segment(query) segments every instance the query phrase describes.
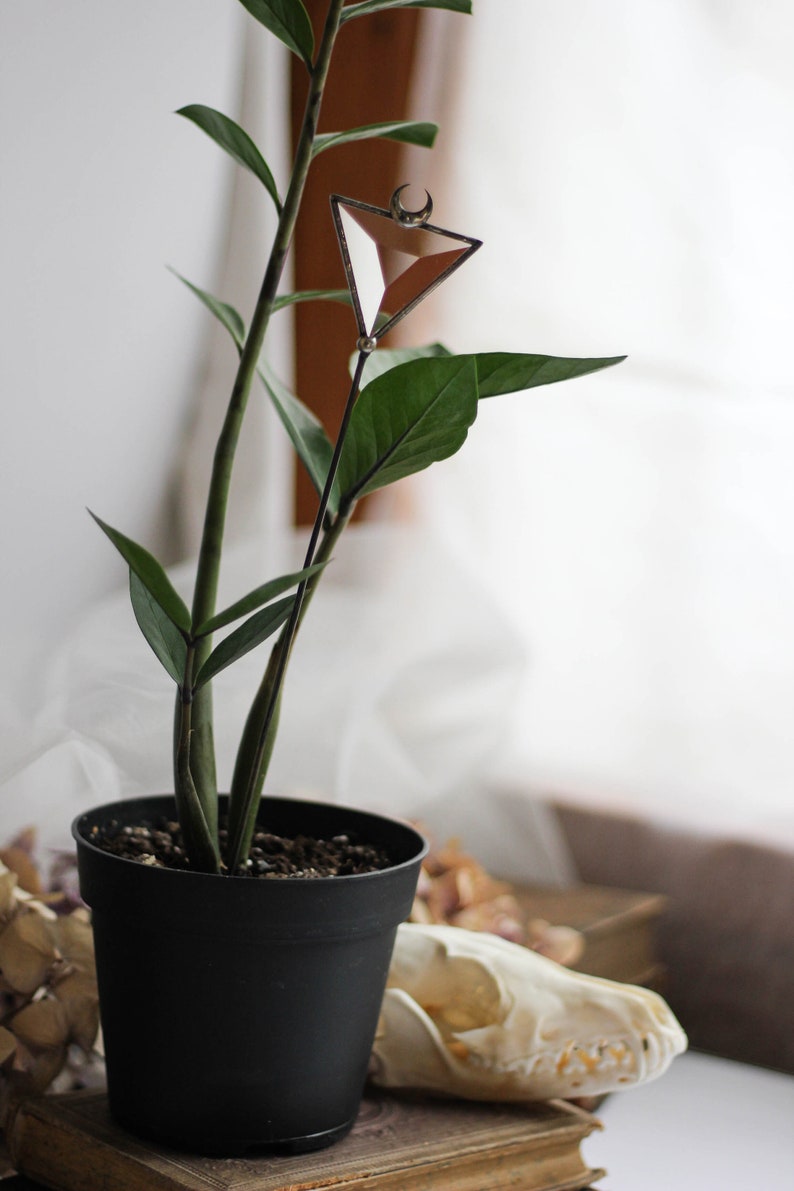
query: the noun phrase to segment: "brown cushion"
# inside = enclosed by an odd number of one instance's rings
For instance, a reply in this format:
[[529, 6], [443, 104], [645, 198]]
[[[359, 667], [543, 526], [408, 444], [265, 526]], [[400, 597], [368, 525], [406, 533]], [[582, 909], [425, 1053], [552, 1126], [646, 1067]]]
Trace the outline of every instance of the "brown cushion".
[[726, 1057], [794, 1072], [794, 853], [737, 840], [703, 837], [626, 816], [600, 813], [560, 804], [555, 807], [582, 881], [665, 894], [670, 900], [657, 929], [658, 958], [668, 967], [665, 995], [688, 1033], [692, 1046]]

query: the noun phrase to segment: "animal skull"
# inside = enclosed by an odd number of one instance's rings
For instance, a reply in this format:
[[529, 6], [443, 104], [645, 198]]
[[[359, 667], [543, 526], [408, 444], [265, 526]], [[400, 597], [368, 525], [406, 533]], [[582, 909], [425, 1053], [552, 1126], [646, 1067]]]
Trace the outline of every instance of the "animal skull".
[[381, 1086], [410, 1088], [466, 1098], [509, 1101], [593, 1095], [625, 1088], [658, 1077], [687, 1045], [686, 1035], [663, 999], [652, 991], [574, 972], [519, 945], [493, 935], [447, 926], [404, 924], [399, 929], [373, 1053], [371, 1077]]

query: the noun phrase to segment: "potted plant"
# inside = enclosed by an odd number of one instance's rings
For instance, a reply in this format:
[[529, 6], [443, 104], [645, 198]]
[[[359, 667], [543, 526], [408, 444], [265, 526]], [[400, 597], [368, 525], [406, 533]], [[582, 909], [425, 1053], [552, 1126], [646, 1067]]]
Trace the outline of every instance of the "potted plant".
[[[456, 356], [439, 346], [371, 356], [383, 334], [480, 243], [430, 225], [430, 198], [420, 211], [405, 210], [398, 190], [385, 210], [335, 196], [332, 203], [358, 329], [352, 388], [334, 441], [307, 408], [269, 373], [262, 354], [271, 314], [306, 295], [281, 293], [279, 286], [311, 161], [320, 152], [347, 141], [383, 136], [430, 145], [434, 126], [410, 122], [366, 125], [334, 135], [318, 133], [318, 117], [336, 38], [346, 24], [390, 8], [421, 6], [469, 12], [470, 0], [328, 0], [325, 28], [316, 47], [302, 0], [241, 0], [244, 8], [303, 63], [310, 79], [305, 117], [283, 196], [261, 152], [234, 120], [199, 104], [180, 111], [260, 181], [279, 215], [260, 293], [247, 328], [237, 310], [194, 285], [189, 286], [232, 336], [240, 357], [214, 459], [191, 608], [186, 606], [159, 563], [143, 547], [96, 518], [129, 567], [131, 602], [141, 631], [176, 687], [173, 766], [175, 793], [99, 807], [74, 822], [82, 895], [92, 910], [111, 1111], [121, 1123], [140, 1134], [198, 1150], [233, 1153], [258, 1144], [298, 1151], [328, 1144], [347, 1133], [356, 1115], [397, 925], [410, 910], [425, 844], [410, 826], [349, 808], [262, 796], [291, 650], [315, 589], [357, 502], [368, 493], [453, 454], [464, 442], [481, 399], [582, 375], [618, 361], [500, 353]], [[262, 583], [224, 610], [216, 607], [227, 500], [235, 450], [247, 402], [258, 375], [319, 495], [318, 508], [303, 569]], [[212, 678], [270, 637], [275, 638], [242, 735], [228, 796], [218, 794], [213, 745]], [[413, 280], [401, 279], [371, 303], [360, 290], [354, 239], [377, 235], [380, 227], [399, 235], [447, 238], [440, 260], [429, 266], [423, 249]], [[338, 292], [310, 296], [339, 300]]]

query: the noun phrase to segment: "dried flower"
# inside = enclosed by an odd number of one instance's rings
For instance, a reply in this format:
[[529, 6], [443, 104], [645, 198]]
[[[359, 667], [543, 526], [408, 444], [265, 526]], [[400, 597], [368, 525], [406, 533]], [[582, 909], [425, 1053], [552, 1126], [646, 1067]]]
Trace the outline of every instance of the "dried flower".
[[460, 842], [453, 839], [440, 848], [431, 847], [421, 871], [410, 921], [422, 924], [445, 924], [476, 931], [485, 931], [499, 936], [509, 941], [521, 943], [566, 966], [575, 964], [584, 951], [584, 938], [580, 932], [568, 926], [553, 926], [544, 920], [534, 919], [525, 924], [521, 908], [509, 884], [491, 877], [479, 862], [461, 849]]
[[[95, 1049], [99, 1024], [98, 1001], [91, 926], [87, 912], [81, 908], [59, 916], [47, 902], [40, 876], [33, 862], [32, 832], [29, 846], [11, 846], [1, 852], [7, 862], [0, 862], [0, 1112], [4, 1112], [9, 1091], [43, 1092], [55, 1081], [77, 1050], [77, 1064], [82, 1067]], [[21, 867], [20, 875], [9, 866], [16, 863]]]
[[431, 848], [422, 869], [410, 921], [426, 924], [448, 924], [472, 930], [488, 931], [514, 942], [525, 942], [525, 935], [519, 905], [507, 883], [493, 879], [479, 862], [462, 850], [459, 841], [452, 840], [439, 849]]
[[581, 932], [571, 927], [563, 925], [553, 925], [542, 919], [532, 919], [527, 925], [527, 945], [533, 950], [565, 966], [572, 966], [582, 957], [585, 947], [585, 939]]

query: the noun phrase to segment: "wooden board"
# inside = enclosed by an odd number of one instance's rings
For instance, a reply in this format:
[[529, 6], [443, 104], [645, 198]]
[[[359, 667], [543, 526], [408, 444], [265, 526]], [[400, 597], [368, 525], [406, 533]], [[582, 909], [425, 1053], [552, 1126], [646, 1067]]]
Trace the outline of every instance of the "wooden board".
[[525, 917], [544, 919], [554, 925], [565, 925], [581, 931], [585, 940], [585, 950], [579, 962], [573, 965], [575, 970], [621, 982], [658, 987], [663, 978], [663, 970], [657, 960], [654, 942], [654, 926], [666, 903], [666, 899], [659, 895], [587, 885], [581, 885], [563, 889], [516, 885], [514, 891]]

